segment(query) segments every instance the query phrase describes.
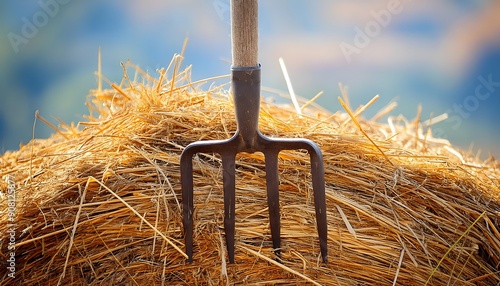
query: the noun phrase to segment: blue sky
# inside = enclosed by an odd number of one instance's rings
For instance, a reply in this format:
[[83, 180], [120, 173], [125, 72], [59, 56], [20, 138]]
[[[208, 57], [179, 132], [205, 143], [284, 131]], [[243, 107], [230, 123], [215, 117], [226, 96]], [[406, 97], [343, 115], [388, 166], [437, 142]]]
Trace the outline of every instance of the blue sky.
[[[320, 91], [325, 93], [317, 102], [333, 112], [342, 109], [336, 99], [339, 94], [338, 82], [348, 86], [351, 103], [354, 107], [365, 103], [378, 93], [381, 99], [365, 113], [368, 118], [393, 99], [397, 99], [399, 105], [392, 115], [402, 114], [411, 120], [415, 117], [418, 103], [422, 104], [424, 119], [447, 112], [451, 118], [435, 126], [442, 136], [466, 150], [473, 142], [473, 150], [500, 157], [499, 111], [500, 99], [500, 65], [500, 38], [499, 1], [477, 0], [464, 1], [398, 0], [374, 1], [336, 1], [275, 0], [260, 2], [259, 38], [259, 58], [263, 68], [263, 85], [287, 91], [278, 60], [279, 56], [284, 58], [295, 90], [300, 96], [310, 98]], [[155, 69], [167, 66], [174, 53], [179, 53], [185, 38], [189, 37], [184, 63], [193, 66], [193, 80], [229, 73], [230, 56], [229, 1], [220, 0], [174, 1], [117, 1], [38, 0], [34, 1], [2, 1], [0, 7], [0, 151], [18, 148], [20, 142], [27, 143], [31, 138], [35, 110], [55, 124], [58, 117], [66, 122], [79, 122], [87, 111], [84, 104], [88, 91], [96, 87], [97, 51], [101, 46], [104, 75], [114, 82], [120, 82], [123, 73], [120, 63], [129, 60], [155, 75]], [[39, 121], [35, 129], [36, 138], [47, 138], [52, 131]], [[485, 81], [491, 83], [479, 89], [490, 96], [477, 97], [475, 89]]]

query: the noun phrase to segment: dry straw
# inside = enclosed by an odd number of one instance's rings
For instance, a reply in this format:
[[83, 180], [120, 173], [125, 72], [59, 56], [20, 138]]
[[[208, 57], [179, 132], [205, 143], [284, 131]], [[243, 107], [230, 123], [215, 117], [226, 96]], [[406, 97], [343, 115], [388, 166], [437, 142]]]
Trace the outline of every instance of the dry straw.
[[[330, 113], [304, 100], [301, 117], [291, 108], [263, 103], [260, 121], [262, 131], [268, 136], [305, 137], [318, 142], [324, 154], [329, 229], [328, 242], [330, 257], [327, 265], [320, 261], [307, 155], [300, 151], [280, 153], [280, 195], [283, 250], [283, 264], [273, 261], [266, 203], [264, 168], [261, 154], [243, 154], [238, 157], [236, 201], [236, 264], [227, 263], [224, 243], [221, 170], [219, 157], [209, 154], [199, 154], [194, 159], [195, 205], [195, 262], [188, 263], [184, 251], [181, 212], [182, 201], [179, 179], [179, 156], [185, 145], [197, 140], [229, 138], [236, 128], [231, 101], [223, 86], [202, 89], [199, 85], [213, 81], [189, 82], [190, 68], [180, 71], [181, 57], [176, 55], [169, 68], [160, 71], [158, 80], [131, 66], [136, 78], [129, 78], [107, 90], [98, 89], [91, 92], [88, 104], [90, 114], [77, 126], [61, 124], [51, 138], [33, 140], [18, 151], [5, 153], [0, 159], [0, 205], [1, 285], [222, 285], [226, 284], [281, 285], [313, 284], [322, 285], [498, 285], [500, 281], [500, 174], [496, 160], [481, 162], [458, 151], [445, 140], [433, 138], [428, 124], [390, 116], [387, 124], [358, 117], [367, 106], [352, 111], [344, 95], [346, 112]], [[7, 192], [10, 186], [16, 190], [15, 278], [7, 277], [9, 232]], [[375, 117], [380, 118], [389, 113], [395, 105], [391, 103]]]

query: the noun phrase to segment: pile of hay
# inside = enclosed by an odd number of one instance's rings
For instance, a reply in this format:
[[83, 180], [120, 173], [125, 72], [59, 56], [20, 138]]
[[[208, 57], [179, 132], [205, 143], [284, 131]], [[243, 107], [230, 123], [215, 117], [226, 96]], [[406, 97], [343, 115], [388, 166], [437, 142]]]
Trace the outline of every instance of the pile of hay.
[[[189, 82], [190, 69], [179, 72], [180, 57], [176, 57], [168, 70], [161, 70], [157, 80], [136, 69], [137, 80], [128, 79], [108, 90], [91, 91], [89, 105], [90, 114], [79, 126], [61, 125], [51, 138], [33, 140], [18, 151], [5, 153], [0, 159], [0, 205], [1, 285], [218, 285], [222, 284], [287, 285], [307, 284], [330, 285], [496, 285], [500, 282], [500, 172], [495, 161], [480, 162], [455, 150], [447, 141], [434, 138], [416, 122], [408, 122], [398, 117], [389, 119], [390, 124], [350, 116], [343, 112], [331, 114], [309, 103], [301, 117], [290, 108], [263, 103], [260, 121], [261, 131], [269, 136], [310, 138], [320, 145], [324, 156], [329, 233], [328, 237], [329, 263], [321, 263], [315, 220], [308, 156], [300, 151], [281, 152], [280, 157], [280, 198], [282, 229], [282, 264], [274, 262], [266, 204], [264, 163], [261, 154], [240, 154], [237, 161], [236, 220], [236, 264], [227, 263], [223, 224], [223, 203], [220, 161], [217, 156], [200, 154], [194, 157], [195, 206], [194, 263], [188, 263], [184, 252], [179, 172], [179, 158], [183, 147], [196, 140], [228, 139], [236, 128], [231, 99], [222, 87], [202, 91], [197, 83]], [[9, 268], [11, 254], [15, 257], [14, 269]]]

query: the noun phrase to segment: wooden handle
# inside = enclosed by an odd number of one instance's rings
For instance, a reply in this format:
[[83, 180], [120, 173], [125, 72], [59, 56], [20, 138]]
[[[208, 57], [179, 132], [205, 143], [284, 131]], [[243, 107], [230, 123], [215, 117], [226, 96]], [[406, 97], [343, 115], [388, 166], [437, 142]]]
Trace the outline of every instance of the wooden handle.
[[231, 6], [231, 26], [232, 48], [232, 63], [233, 67], [258, 67], [258, 0], [231, 0], [230, 4]]

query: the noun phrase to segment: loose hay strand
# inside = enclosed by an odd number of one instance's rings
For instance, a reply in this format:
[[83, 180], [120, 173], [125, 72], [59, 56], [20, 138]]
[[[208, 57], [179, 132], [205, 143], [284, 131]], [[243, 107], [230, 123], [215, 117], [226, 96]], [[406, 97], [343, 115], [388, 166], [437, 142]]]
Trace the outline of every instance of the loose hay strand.
[[71, 251], [72, 247], [73, 247], [74, 239], [76, 232], [76, 231], [80, 217], [83, 203], [85, 199], [87, 188], [91, 179], [90, 177], [89, 180], [88, 180], [81, 196], [80, 202], [78, 206], [78, 210], [76, 214], [75, 218], [70, 237], [68, 249], [66, 255], [66, 259], [64, 263], [63, 270], [61, 274], [57, 284], [58, 286], [60, 285], [62, 280], [65, 276], [66, 271]]
[[302, 115], [302, 110], [299, 105], [293, 88], [290, 77], [289, 76], [284, 60], [280, 56], [279, 60], [280, 66], [282, 70], [282, 72], [286, 82], [290, 97], [295, 108], [297, 114]]
[[342, 218], [348, 230], [354, 237], [355, 238], [357, 238], [356, 233], [349, 221], [347, 217], [340, 206], [336, 204], [337, 205], [335, 205]]
[[486, 211], [483, 211], [479, 217], [469, 226], [466, 230], [451, 246], [446, 252], [444, 255], [439, 261], [436, 266], [432, 271], [429, 276], [424, 285], [425, 286], [429, 283], [435, 273], [440, 266], [443, 261], [456, 246], [469, 232], [474, 226], [486, 213]]
[[249, 253], [258, 257], [276, 266], [301, 278], [315, 285], [321, 286], [321, 284], [320, 284], [308, 277], [288, 267], [281, 263], [267, 257], [258, 252], [252, 250], [243, 246], [239, 247], [243, 249]]
[[99, 237], [106, 249], [112, 256], [116, 262], [120, 267], [122, 269], [126, 272], [132, 281], [135, 285], [139, 285], [132, 275], [130, 273], [127, 268], [123, 265], [106, 243], [102, 238], [98, 231], [97, 231], [94, 226], [94, 230], [97, 236]]
[[147, 220], [136, 210], [129, 204], [119, 196], [113, 191], [101, 182], [93, 177], [89, 177], [93, 180], [98, 183], [98, 184], [109, 192], [122, 203], [131, 211], [144, 223], [150, 227], [155, 233], [159, 235], [170, 245], [177, 251], [187, 259], [188, 257], [186, 253], [184, 252], [174, 243], [155, 227]]
[[117, 91], [125, 98], [128, 100], [132, 100], [132, 98], [123, 91], [120, 87], [113, 83], [110, 85]]
[[60, 129], [56, 127], [56, 126], [46, 119], [40, 115], [38, 109], [35, 113], [35, 117], [39, 120], [41, 121], [66, 139], [68, 139], [64, 133], [62, 133]]
[[404, 247], [401, 251], [401, 254], [399, 260], [398, 265], [393, 282], [392, 286], [395, 286], [397, 282], [397, 279], [399, 275], [399, 271], [400, 271], [403, 260], [404, 254], [405, 254], [405, 250]]
[[385, 154], [380, 148], [370, 137], [363, 129], [359, 123], [355, 116], [346, 104], [342, 99], [343, 98], [338, 97], [338, 99], [342, 106], [346, 111], [349, 115], [352, 120], [365, 137], [372, 143], [389, 163], [393, 166], [395, 165], [392, 162]]
[[[353, 116], [346, 119], [342, 124], [343, 125], [347, 124], [351, 119], [352, 121], [352, 117], [356, 118], [357, 117], [362, 113], [370, 106], [376, 101], [379, 99], [379, 95], [377, 94], [366, 104], [362, 106], [357, 110], [354, 112]], [[343, 107], [345, 105], [344, 103]]]
[[316, 101], [319, 97], [323, 95], [324, 93], [325, 92], [321, 91], [319, 92], [313, 97], [300, 107], [301, 112], [302, 111], [307, 107]]

